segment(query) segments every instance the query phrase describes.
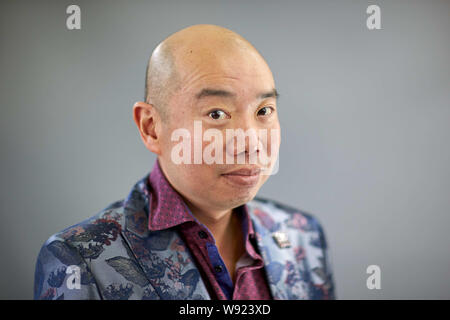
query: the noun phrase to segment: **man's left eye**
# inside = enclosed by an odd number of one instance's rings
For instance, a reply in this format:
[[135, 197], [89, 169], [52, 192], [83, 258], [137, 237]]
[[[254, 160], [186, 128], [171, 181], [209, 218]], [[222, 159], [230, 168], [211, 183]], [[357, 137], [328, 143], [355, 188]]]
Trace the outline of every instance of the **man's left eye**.
[[266, 116], [270, 115], [273, 111], [273, 108], [271, 107], [264, 107], [259, 110], [258, 111], [257, 115], [260, 116]]

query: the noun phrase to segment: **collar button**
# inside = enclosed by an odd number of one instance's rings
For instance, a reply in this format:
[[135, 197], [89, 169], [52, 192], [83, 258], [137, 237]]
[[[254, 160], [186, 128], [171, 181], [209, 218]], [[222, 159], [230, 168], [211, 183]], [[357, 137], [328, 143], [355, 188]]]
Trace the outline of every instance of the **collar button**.
[[208, 237], [207, 233], [204, 231], [200, 231], [199, 230], [198, 235], [201, 239], [207, 239]]

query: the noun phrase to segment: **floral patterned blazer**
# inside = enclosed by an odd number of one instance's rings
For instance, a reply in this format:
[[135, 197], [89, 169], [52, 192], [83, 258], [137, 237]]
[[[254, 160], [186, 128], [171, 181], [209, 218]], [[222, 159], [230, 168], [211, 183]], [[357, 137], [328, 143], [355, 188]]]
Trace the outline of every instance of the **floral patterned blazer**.
[[[194, 300], [211, 299], [189, 250], [175, 229], [148, 231], [149, 192], [147, 183], [148, 175], [135, 185], [126, 199], [112, 204], [93, 217], [81, 223], [66, 229], [50, 237], [43, 245], [38, 256], [35, 272], [34, 299], [174, 299], [178, 300], [189, 299]], [[256, 235], [257, 245], [265, 264], [265, 270], [273, 299], [335, 299], [332, 273], [328, 257], [328, 250], [324, 232], [318, 220], [308, 213], [282, 205], [274, 201], [256, 198], [246, 204]]]

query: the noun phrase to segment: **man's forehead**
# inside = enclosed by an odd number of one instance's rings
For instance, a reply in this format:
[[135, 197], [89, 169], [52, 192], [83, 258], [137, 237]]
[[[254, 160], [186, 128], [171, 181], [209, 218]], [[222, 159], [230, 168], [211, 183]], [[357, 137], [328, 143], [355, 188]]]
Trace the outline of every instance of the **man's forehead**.
[[227, 80], [237, 80], [247, 78], [253, 78], [257, 77], [266, 81], [273, 81], [272, 72], [264, 59], [252, 48], [243, 49], [239, 48], [234, 50], [230, 49], [224, 51], [212, 46], [211, 48], [187, 48], [183, 50], [177, 48], [175, 56], [175, 65], [180, 75], [180, 78], [188, 83], [194, 80]]
[[194, 97], [198, 100], [209, 97], [235, 98], [242, 95], [244, 92], [259, 98], [273, 97], [277, 97], [274, 80], [270, 69], [264, 66], [252, 69], [247, 67], [240, 67], [238, 64], [234, 66], [214, 65], [209, 65], [206, 61], [205, 63], [189, 70], [184, 70], [183, 74], [180, 78], [181, 93], [186, 93]]

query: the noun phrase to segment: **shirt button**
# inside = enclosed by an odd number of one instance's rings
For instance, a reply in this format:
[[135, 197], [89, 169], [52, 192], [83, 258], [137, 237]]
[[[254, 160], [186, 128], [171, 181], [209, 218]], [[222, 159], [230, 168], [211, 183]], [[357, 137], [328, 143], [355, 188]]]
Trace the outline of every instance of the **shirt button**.
[[222, 272], [223, 268], [222, 270], [222, 266], [218, 265], [217, 264], [214, 268], [215, 272], [218, 273]]
[[199, 230], [198, 235], [201, 239], [205, 239], [209, 236], [205, 233], [207, 232], [201, 231], [200, 232]]

